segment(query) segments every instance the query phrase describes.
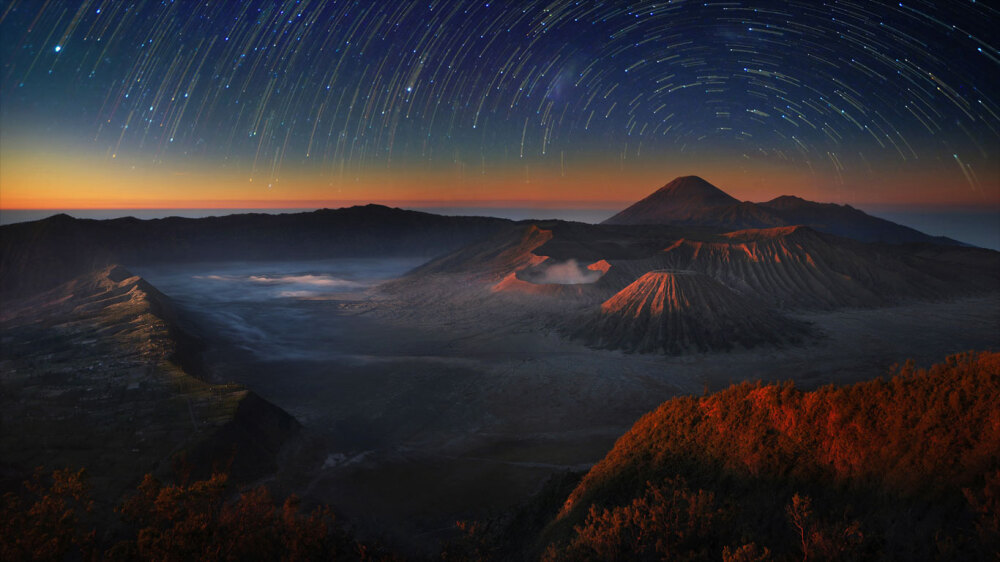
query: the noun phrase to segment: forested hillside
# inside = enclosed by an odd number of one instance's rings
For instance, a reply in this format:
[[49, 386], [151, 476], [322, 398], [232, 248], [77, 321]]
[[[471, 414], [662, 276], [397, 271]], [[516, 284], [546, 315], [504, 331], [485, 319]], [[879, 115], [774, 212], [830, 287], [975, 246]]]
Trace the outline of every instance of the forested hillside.
[[790, 384], [741, 384], [709, 396], [673, 398], [642, 418], [581, 481], [541, 536], [545, 560], [724, 559], [728, 560], [939, 559], [995, 559], [998, 545], [998, 504], [1000, 497], [1000, 353], [959, 354], [926, 370], [903, 365], [890, 379], [802, 392]]

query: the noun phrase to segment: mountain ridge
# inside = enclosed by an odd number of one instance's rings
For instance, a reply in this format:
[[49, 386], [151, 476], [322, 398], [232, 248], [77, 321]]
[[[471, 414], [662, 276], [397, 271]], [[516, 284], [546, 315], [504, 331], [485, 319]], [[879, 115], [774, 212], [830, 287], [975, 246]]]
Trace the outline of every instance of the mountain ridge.
[[683, 226], [699, 225], [731, 230], [806, 225], [823, 232], [867, 242], [898, 244], [921, 242], [943, 245], [962, 246], [968, 245], [946, 237], [929, 235], [912, 228], [870, 215], [852, 206], [810, 201], [794, 195], [783, 195], [764, 202], [739, 201], [698, 176], [684, 176], [677, 178], [658, 190], [601, 223], [608, 225], [668, 224]]
[[[0, 361], [5, 367], [5, 392], [0, 398], [4, 411], [0, 445], [4, 460], [0, 465], [0, 486], [5, 475], [26, 475], [38, 464], [85, 466], [103, 476], [94, 491], [103, 502], [115, 501], [132, 480], [149, 471], [167, 475], [175, 462], [184, 462], [196, 474], [210, 474], [214, 467], [228, 465], [231, 477], [241, 482], [250, 482], [275, 472], [281, 449], [298, 435], [301, 426], [292, 416], [242, 385], [208, 382], [201, 371], [202, 342], [181, 328], [173, 302], [146, 280], [117, 264], [76, 277], [54, 288], [5, 306], [0, 313], [0, 331], [5, 343], [0, 350]], [[133, 419], [143, 424], [138, 429], [132, 425]]]
[[8, 298], [50, 288], [84, 273], [118, 263], [132, 266], [158, 263], [207, 261], [317, 259], [360, 257], [438, 256], [485, 238], [512, 220], [489, 217], [452, 217], [373, 205], [284, 214], [249, 213], [200, 218], [171, 217], [145, 220], [129, 217], [105, 220], [81, 219], [59, 214], [37, 221], [0, 226], [0, 297]]

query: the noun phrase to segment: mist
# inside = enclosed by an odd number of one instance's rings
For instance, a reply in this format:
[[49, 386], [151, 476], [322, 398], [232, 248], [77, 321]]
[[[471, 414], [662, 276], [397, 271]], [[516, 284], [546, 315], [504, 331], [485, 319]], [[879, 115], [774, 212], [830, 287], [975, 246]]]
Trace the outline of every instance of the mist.
[[131, 270], [144, 277], [171, 297], [195, 303], [235, 301], [254, 302], [285, 298], [299, 299], [344, 298], [363, 292], [382, 281], [399, 276], [426, 261], [419, 258], [401, 259], [345, 259], [289, 262], [242, 262], [174, 264], [163, 266], [128, 266]]
[[347, 317], [352, 316], [351, 303], [363, 303], [370, 289], [381, 282], [401, 275], [425, 261], [419, 258], [401, 259], [347, 259], [289, 262], [254, 262], [198, 263], [140, 267], [130, 266], [132, 271], [142, 276], [172, 299], [198, 331], [210, 334], [226, 347], [242, 350], [259, 359], [274, 360], [326, 360], [344, 355], [343, 341], [351, 335], [346, 325]]
[[568, 285], [593, 283], [600, 279], [603, 274], [601, 271], [591, 270], [579, 265], [575, 259], [571, 259], [564, 262], [554, 264], [545, 269], [538, 277], [532, 280], [532, 282], [542, 284], [563, 284]]

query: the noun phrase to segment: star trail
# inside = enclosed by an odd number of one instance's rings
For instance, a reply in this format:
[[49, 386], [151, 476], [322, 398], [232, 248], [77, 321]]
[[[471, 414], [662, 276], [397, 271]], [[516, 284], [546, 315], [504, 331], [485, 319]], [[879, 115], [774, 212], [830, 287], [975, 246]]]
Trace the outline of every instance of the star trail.
[[[474, 192], [475, 178], [508, 171], [521, 182], [535, 169], [565, 178], [594, 165], [617, 171], [652, 170], [668, 181], [679, 163], [698, 163], [707, 176], [715, 169], [753, 175], [791, 173], [834, 191], [866, 182], [865, 190], [878, 194], [880, 181], [899, 191], [917, 173], [930, 170], [958, 200], [995, 202], [1000, 194], [1000, 53], [996, 34], [998, 10], [987, 3], [970, 1], [697, 2], [471, 1], [448, 0], [378, 2], [305, 0], [228, 2], [182, 0], [155, 2], [29, 0], [5, 2], [1, 10], [3, 148], [30, 152], [35, 144], [59, 144], [93, 162], [119, 163], [165, 171], [187, 164], [221, 170], [241, 179], [240, 196], [249, 199], [303, 174], [322, 179], [308, 196], [320, 199], [340, 185], [371, 175], [384, 183], [415, 171], [453, 170], [451, 198]], [[395, 191], [400, 197], [442, 196], [440, 191]], [[616, 186], [608, 185], [597, 194], [611, 200]], [[5, 190], [19, 189], [9, 173]], [[643, 193], [653, 185], [627, 186]], [[545, 193], [543, 180], [530, 188]]]

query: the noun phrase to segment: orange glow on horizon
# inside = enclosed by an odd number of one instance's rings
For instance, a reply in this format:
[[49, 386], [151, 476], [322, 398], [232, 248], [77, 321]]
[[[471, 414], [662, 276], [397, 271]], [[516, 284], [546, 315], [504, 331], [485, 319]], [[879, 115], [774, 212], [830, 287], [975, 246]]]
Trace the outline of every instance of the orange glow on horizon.
[[621, 209], [652, 192], [677, 176], [697, 174], [740, 200], [763, 201], [782, 195], [794, 195], [816, 201], [866, 206], [971, 206], [1000, 209], [1000, 171], [987, 176], [978, 189], [955, 177], [956, 173], [944, 163], [903, 170], [875, 179], [861, 176], [837, 178], [818, 177], [810, 172], [764, 164], [736, 163], [680, 158], [676, 161], [606, 162], [594, 157], [570, 166], [539, 163], [488, 167], [471, 171], [466, 167], [437, 168], [415, 165], [336, 173], [307, 170], [291, 171], [274, 180], [260, 179], [238, 165], [219, 166], [191, 163], [175, 165], [128, 162], [125, 158], [90, 157], [68, 151], [14, 149], [0, 152], [0, 209], [208, 209], [331, 208], [371, 203], [405, 207], [514, 207], [596, 209]]

